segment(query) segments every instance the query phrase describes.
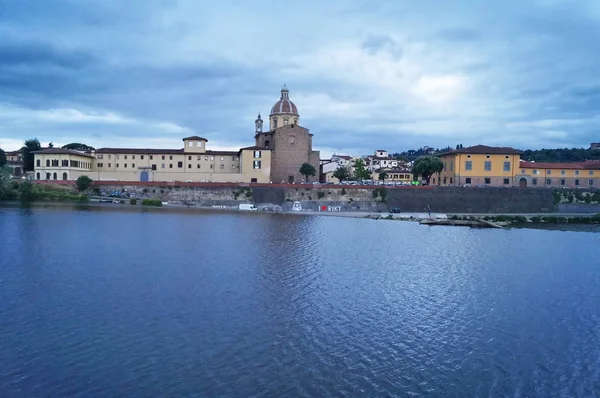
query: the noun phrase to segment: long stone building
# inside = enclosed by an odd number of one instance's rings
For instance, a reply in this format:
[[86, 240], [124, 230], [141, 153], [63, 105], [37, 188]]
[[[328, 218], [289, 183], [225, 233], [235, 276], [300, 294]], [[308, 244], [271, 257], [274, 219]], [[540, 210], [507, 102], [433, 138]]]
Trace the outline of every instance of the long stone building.
[[302, 163], [309, 163], [314, 166], [317, 173], [309, 181], [318, 181], [319, 159], [319, 151], [312, 151], [312, 136], [307, 129], [299, 126], [299, 115], [296, 105], [289, 100], [289, 91], [285, 86], [281, 91], [281, 97], [272, 108], [269, 118], [270, 126], [269, 131], [263, 132], [263, 121], [260, 114], [255, 122], [255, 145], [235, 151], [214, 151], [207, 148], [208, 139], [197, 136], [183, 138], [183, 149], [100, 148], [94, 151], [84, 152], [60, 148], [50, 148], [35, 152], [35, 163], [34, 178], [40, 180], [74, 180], [83, 175], [99, 181], [128, 181], [233, 182], [263, 183], [276, 182], [297, 182], [304, 180], [299, 171]]

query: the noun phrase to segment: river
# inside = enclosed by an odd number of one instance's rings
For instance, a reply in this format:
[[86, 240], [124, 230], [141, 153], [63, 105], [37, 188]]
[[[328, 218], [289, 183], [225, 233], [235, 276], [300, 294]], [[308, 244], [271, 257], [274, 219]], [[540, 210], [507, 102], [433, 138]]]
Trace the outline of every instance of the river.
[[83, 205], [22, 208], [0, 205], [0, 395], [10, 397], [54, 396], [69, 397], [157, 396], [166, 397], [282, 397], [401, 396], [418, 395], [456, 397], [600, 396], [600, 233], [519, 229], [503, 230], [421, 226], [415, 223], [333, 217], [179, 212], [134, 209], [120, 211]]

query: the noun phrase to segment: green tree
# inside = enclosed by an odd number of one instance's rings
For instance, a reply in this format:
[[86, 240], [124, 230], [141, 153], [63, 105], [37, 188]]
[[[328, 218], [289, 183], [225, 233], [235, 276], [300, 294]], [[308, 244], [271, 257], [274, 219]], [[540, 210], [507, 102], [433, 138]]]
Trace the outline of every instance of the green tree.
[[340, 166], [334, 171], [333, 176], [334, 177], [338, 179], [340, 183], [344, 181], [349, 179], [351, 176], [350, 172], [347, 167], [341, 166]]
[[305, 177], [305, 181], [308, 182], [308, 178], [316, 175], [316, 171], [315, 167], [308, 163], [303, 163], [298, 171]]
[[37, 198], [38, 192], [36, 188], [32, 182], [28, 181], [25, 181], [19, 185], [19, 196], [21, 200], [26, 202], [35, 200]]
[[6, 163], [7, 165], [7, 160], [6, 153], [0, 147], [0, 168], [2, 168]]
[[371, 173], [367, 170], [364, 161], [361, 159], [359, 159], [354, 162], [354, 178], [357, 180], [362, 180], [369, 179], [371, 175]]
[[90, 187], [92, 183], [92, 179], [87, 176], [83, 175], [83, 176], [78, 177], [76, 181], [76, 185], [77, 189], [81, 192], [86, 190]]
[[385, 180], [388, 176], [387, 172], [383, 171], [379, 173], [379, 180], [385, 182]]
[[23, 156], [24, 170], [27, 171], [34, 171], [34, 156], [33, 152], [41, 150], [41, 146], [39, 141], [36, 137], [25, 141], [22, 149], [21, 150]]
[[431, 176], [437, 173], [441, 173], [443, 169], [443, 163], [438, 157], [434, 156], [423, 156], [415, 160], [412, 170], [413, 176], [420, 176], [425, 179], [428, 186], [430, 181]]
[[54, 148], [54, 146], [53, 142], [51, 142], [48, 144], [48, 148]]
[[95, 150], [95, 148], [81, 143], [72, 143], [62, 146], [63, 149], [68, 149], [72, 150], [83, 151], [83, 152]]

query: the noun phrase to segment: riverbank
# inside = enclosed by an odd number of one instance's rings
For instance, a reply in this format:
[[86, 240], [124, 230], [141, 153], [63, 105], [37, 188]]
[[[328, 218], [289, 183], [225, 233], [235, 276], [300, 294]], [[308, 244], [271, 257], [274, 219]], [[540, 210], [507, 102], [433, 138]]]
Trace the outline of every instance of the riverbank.
[[156, 213], [163, 212], [171, 212], [185, 214], [209, 214], [213, 215], [224, 214], [240, 214], [253, 215], [276, 214], [287, 216], [306, 216], [356, 218], [374, 220], [416, 222], [429, 219], [452, 219], [457, 220], [482, 219], [487, 221], [498, 222], [509, 228], [527, 228], [572, 231], [600, 232], [600, 215], [593, 214], [583, 215], [579, 213], [555, 215], [528, 213], [530, 214], [491, 215], [487, 214], [469, 214], [417, 213], [404, 212], [400, 213], [348, 211], [331, 212], [327, 211], [287, 211], [270, 208], [261, 208], [257, 211], [238, 210], [238, 208], [221, 206], [206, 207], [166, 204], [160, 207], [144, 206], [138, 203], [133, 205], [128, 202], [111, 203], [89, 202], [66, 202], [50, 201], [23, 203], [18, 201], [1, 201], [0, 207], [17, 208], [53, 208], [60, 207], [88, 211], [109, 211], [124, 212], [139, 211]]

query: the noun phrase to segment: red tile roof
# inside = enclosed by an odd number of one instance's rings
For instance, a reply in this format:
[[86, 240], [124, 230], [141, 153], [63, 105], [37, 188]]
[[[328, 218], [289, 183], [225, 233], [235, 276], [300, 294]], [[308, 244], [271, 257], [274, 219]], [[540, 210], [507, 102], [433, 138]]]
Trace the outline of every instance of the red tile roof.
[[522, 152], [513, 148], [509, 147], [493, 147], [482, 145], [477, 145], [469, 147], [465, 148], [462, 148], [439, 154], [439, 156], [445, 156], [451, 154], [507, 154], [521, 154]]
[[95, 157], [91, 155], [83, 152], [72, 150], [60, 148], [47, 148], [49, 149], [44, 149], [32, 152], [32, 153], [37, 154], [65, 154], [81, 156], [86, 157], [93, 158]]

